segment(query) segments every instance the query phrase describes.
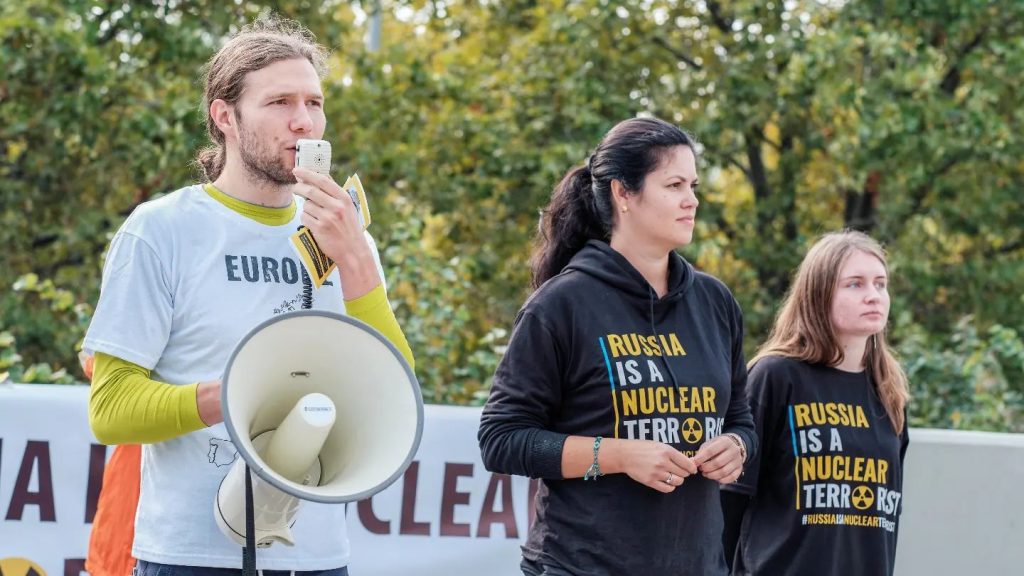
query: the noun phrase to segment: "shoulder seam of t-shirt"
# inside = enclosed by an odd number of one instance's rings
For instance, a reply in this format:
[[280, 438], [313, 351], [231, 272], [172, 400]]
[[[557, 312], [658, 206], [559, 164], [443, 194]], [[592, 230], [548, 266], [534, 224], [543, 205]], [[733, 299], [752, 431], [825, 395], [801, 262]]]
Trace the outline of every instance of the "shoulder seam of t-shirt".
[[170, 287], [166, 283], [168, 280], [166, 273], [169, 269], [167, 263], [161, 258], [160, 254], [148, 240], [139, 234], [126, 230], [121, 230], [118, 234], [123, 234], [137, 240], [142, 243], [156, 260], [161, 270], [165, 272], [165, 274], [161, 274], [162, 280], [166, 289]]
[[124, 229], [123, 229], [118, 232], [119, 235], [129, 236], [143, 243], [146, 247], [159, 262], [163, 267], [164, 263], [158, 252], [148, 240], [141, 235]]

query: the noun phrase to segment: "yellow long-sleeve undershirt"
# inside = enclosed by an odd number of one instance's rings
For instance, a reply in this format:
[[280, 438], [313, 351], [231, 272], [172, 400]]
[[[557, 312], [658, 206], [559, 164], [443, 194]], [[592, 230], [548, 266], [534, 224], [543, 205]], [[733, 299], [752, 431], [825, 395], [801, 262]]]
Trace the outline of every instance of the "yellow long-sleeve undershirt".
[[[207, 425], [200, 419], [196, 397], [198, 384], [175, 385], [151, 379], [151, 371], [134, 363], [102, 353], [96, 353], [89, 405], [89, 420], [94, 434], [99, 441], [106, 444], [151, 443], [165, 441], [201, 429]], [[368, 324], [382, 333], [399, 351], [414, 370], [415, 364], [409, 344], [391, 309], [383, 283], [363, 296], [345, 302], [347, 314]], [[210, 196], [237, 212], [262, 223], [272, 225], [287, 223], [294, 215], [295, 207], [269, 208], [251, 205], [227, 196], [208, 184], [206, 189]]]

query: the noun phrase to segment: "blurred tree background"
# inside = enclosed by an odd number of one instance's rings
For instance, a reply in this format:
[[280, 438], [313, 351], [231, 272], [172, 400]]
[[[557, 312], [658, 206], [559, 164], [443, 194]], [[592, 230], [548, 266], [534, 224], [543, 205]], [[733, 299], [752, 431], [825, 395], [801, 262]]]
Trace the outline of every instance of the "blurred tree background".
[[[394, 306], [413, 347], [426, 399], [434, 403], [482, 403], [517, 309], [527, 294], [529, 252], [538, 214], [563, 172], [584, 160], [603, 133], [617, 121], [640, 114], [655, 114], [691, 130], [702, 143], [703, 195], [695, 242], [682, 252], [690, 261], [725, 280], [745, 308], [749, 353], [763, 339], [795, 265], [818, 234], [848, 226], [867, 231], [888, 245], [893, 276], [892, 338], [912, 379], [912, 425], [1024, 432], [1024, 238], [1018, 193], [1024, 183], [1024, 100], [1012, 79], [1024, 77], [1024, 4], [1014, 0], [842, 1], [790, 0], [648, 0], [306, 1], [278, 2], [24, 0], [0, 4], [0, 236], [0, 375], [17, 382], [82, 381], [75, 356], [97, 296], [103, 253], [113, 233], [137, 204], [196, 180], [190, 161], [205, 140], [199, 69], [226, 36], [267, 8], [305, 23], [334, 54], [325, 92], [336, 174], [359, 172], [367, 188]], [[380, 46], [368, 47], [365, 39], [376, 9], [381, 22]]]

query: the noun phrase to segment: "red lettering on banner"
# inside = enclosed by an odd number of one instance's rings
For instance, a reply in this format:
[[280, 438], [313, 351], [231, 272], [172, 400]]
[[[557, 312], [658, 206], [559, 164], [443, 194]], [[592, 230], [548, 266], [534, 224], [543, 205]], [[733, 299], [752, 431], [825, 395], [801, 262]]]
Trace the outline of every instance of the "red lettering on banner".
[[[21, 520], [26, 506], [35, 505], [39, 507], [40, 522], [56, 522], [54, 496], [49, 448], [49, 442], [43, 441], [28, 440], [12, 494], [6, 520]], [[38, 491], [34, 492], [29, 491], [29, 486], [33, 470], [37, 470], [38, 486]]]
[[415, 513], [416, 491], [418, 481], [419, 461], [413, 461], [404, 474], [403, 479], [402, 513], [401, 512], [400, 535], [417, 535], [430, 536], [430, 523], [416, 521], [414, 517]]
[[[492, 538], [495, 524], [504, 527], [504, 538], [518, 539], [521, 533], [517, 520], [513, 490], [515, 480], [513, 476], [491, 473], [480, 509], [471, 508], [470, 514], [477, 514], [476, 538]], [[438, 522], [440, 536], [451, 537], [472, 537], [472, 523], [455, 522], [457, 506], [470, 506], [474, 491], [458, 491], [459, 478], [474, 478], [475, 464], [445, 462]], [[397, 535], [431, 536], [432, 520], [419, 520], [415, 518], [420, 467], [420, 461], [413, 461], [402, 477], [401, 519], [398, 525]], [[357, 502], [356, 509], [359, 521], [369, 533], [379, 535], [392, 535], [393, 520], [378, 515], [371, 498]], [[536, 479], [528, 481], [527, 510], [528, 526], [535, 520], [535, 499], [540, 483]]]
[[101, 488], [106, 461], [107, 446], [100, 444], [91, 444], [90, 448], [89, 469], [87, 484], [85, 514], [85, 523], [92, 523], [97, 510], [98, 500]]
[[473, 464], [457, 463], [446, 463], [444, 476], [440, 520], [440, 536], [453, 536], [470, 537], [470, 525], [465, 523], [455, 523], [454, 518], [455, 506], [468, 504], [470, 499], [470, 492], [457, 492], [458, 477], [473, 477]]
[[373, 510], [372, 501], [372, 497], [370, 498], [358, 501], [357, 506], [358, 517], [363, 526], [371, 533], [381, 535], [386, 535], [390, 533], [390, 522], [381, 519], [377, 517]]
[[64, 576], [80, 576], [81, 573], [86, 571], [85, 566], [85, 558], [71, 558], [65, 559], [64, 566]]
[[[491, 525], [496, 524], [503, 524], [506, 538], [518, 539], [518, 532], [513, 504], [512, 491], [512, 480], [510, 476], [505, 474], [492, 474], [480, 513], [478, 524], [477, 537], [489, 538], [491, 534]], [[494, 506], [499, 486], [501, 490], [501, 512], [497, 511]]]

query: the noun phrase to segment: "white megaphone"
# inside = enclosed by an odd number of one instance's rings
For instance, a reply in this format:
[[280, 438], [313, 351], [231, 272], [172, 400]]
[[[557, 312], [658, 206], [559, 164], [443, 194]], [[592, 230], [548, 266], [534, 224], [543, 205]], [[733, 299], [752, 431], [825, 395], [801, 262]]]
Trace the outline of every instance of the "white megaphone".
[[244, 547], [246, 540], [245, 466], [255, 473], [251, 480], [254, 541], [259, 548], [278, 542], [293, 546], [291, 531], [301, 500], [329, 503], [343, 503], [367, 498], [394, 482], [411, 463], [422, 435], [423, 405], [418, 383], [406, 360], [381, 334], [364, 323], [347, 316], [320, 311], [304, 310], [275, 317], [256, 326], [235, 348], [222, 379], [222, 407], [226, 428], [240, 457], [222, 481], [214, 505], [215, 520], [223, 533]]

